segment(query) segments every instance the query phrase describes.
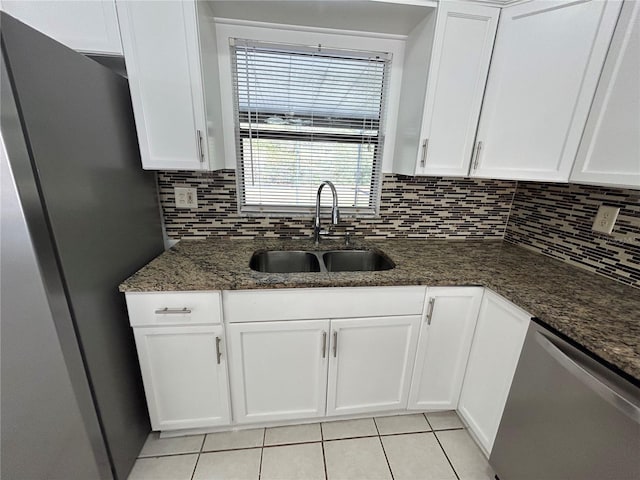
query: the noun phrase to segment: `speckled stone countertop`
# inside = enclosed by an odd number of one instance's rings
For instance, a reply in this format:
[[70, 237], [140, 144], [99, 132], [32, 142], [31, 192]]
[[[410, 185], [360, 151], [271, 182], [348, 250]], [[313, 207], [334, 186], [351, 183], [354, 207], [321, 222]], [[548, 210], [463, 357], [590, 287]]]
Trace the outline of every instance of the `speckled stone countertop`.
[[255, 272], [247, 266], [253, 252], [259, 250], [315, 250], [310, 240], [257, 239], [253, 240], [225, 239], [184, 240], [155, 259], [120, 285], [121, 292], [189, 291], [311, 287], [410, 285], [447, 286], [478, 285], [488, 287], [538, 318], [544, 323], [573, 340], [603, 360], [613, 365], [636, 381], [640, 380], [640, 290], [616, 282], [503, 241], [452, 241], [413, 239], [381, 239], [352, 242], [351, 247], [344, 247], [341, 242], [324, 241], [319, 249], [325, 250], [349, 248], [376, 248], [385, 252], [396, 264], [395, 269], [378, 272], [349, 272], [272, 274]]

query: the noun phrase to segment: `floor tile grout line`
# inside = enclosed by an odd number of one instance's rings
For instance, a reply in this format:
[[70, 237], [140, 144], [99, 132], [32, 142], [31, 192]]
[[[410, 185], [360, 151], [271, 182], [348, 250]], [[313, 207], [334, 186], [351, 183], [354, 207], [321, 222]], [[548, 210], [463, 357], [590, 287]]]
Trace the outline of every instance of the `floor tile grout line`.
[[137, 459], [169, 457], [189, 455], [199, 455], [208, 453], [212, 453], [236, 451], [247, 450], [259, 448], [269, 448], [308, 444], [332, 442], [346, 440], [351, 440], [363, 438], [381, 437], [409, 435], [450, 431], [464, 430], [464, 427], [453, 427], [451, 428], [436, 430], [428, 430], [409, 432], [389, 433], [379, 434], [381, 433], [363, 435], [351, 437], [343, 437], [339, 438], [325, 439], [321, 432], [321, 440], [313, 440], [285, 443], [280, 443], [272, 445], [257, 445], [242, 447], [228, 448], [212, 450], [204, 450], [205, 439], [199, 450], [184, 452], [171, 453], [152, 455], [141, 456]]
[[206, 433], [203, 437], [199, 452], [197, 454], [197, 458], [194, 467], [191, 477], [191, 480], [193, 480], [194, 479], [197, 468], [204, 445], [206, 438]]
[[[263, 448], [269, 449], [273, 448], [290, 446], [306, 444], [321, 443], [323, 440], [311, 440], [305, 441], [292, 443], [269, 445], [262, 446], [258, 445], [244, 447], [228, 448], [223, 449], [215, 450], [202, 451], [201, 453], [213, 453], [235, 451]], [[171, 456], [191, 454], [196, 454], [199, 452], [190, 452], [188, 453], [175, 454], [165, 455], [160, 456]], [[141, 457], [144, 458], [156, 458], [154, 457]], [[325, 442], [329, 441], [335, 441], [333, 440], [325, 440]], [[360, 437], [353, 437], [356, 438], [362, 438]]]
[[434, 430], [434, 436], [441, 449], [452, 469], [457, 479], [460, 480], [460, 478], [455, 468], [446, 451], [439, 439], [436, 432]]
[[349, 440], [361, 438], [370, 438], [378, 436], [380, 436], [377, 432], [376, 434], [372, 434], [356, 436], [352, 437], [345, 437], [328, 439], [322, 440], [325, 442], [331, 442], [345, 440]]
[[322, 425], [320, 422], [319, 427], [320, 425], [321, 443], [324, 470], [325, 480], [328, 480], [328, 475], [327, 470], [325, 453], [324, 444], [324, 435]]
[[431, 431], [435, 431], [428, 418], [426, 413], [424, 411], [422, 414], [427, 422], [427, 423], [431, 429]]
[[135, 460], [139, 460], [155, 458], [173, 457], [191, 455], [198, 455], [201, 453], [198, 451], [192, 451], [190, 452], [174, 453], [158, 455], [152, 455], [141, 457], [139, 457]]
[[376, 422], [375, 417], [372, 417], [374, 422], [374, 424], [378, 433], [378, 440], [383, 451], [384, 456], [391, 476], [391, 479], [394, 480], [394, 477], [392, 469], [385, 449], [382, 440], [379, 429]]
[[200, 455], [198, 452], [195, 464], [190, 478], [193, 480], [196, 472], [200, 457]]
[[258, 480], [260, 480], [262, 476], [262, 465], [263, 459], [264, 447], [266, 436], [266, 434], [267, 428], [263, 428], [263, 435], [262, 444], [260, 450], [260, 460], [258, 476]]
[[258, 476], [258, 480], [262, 479], [262, 472], [264, 449], [269, 448], [320, 443], [323, 458], [324, 478], [328, 480], [327, 460], [324, 443], [329, 442], [377, 437], [383, 450], [385, 458], [392, 480], [395, 478], [384, 445], [382, 437], [424, 434], [425, 433], [433, 433], [437, 442], [454, 473], [456, 479], [461, 480], [451, 460], [438, 436], [439, 432], [465, 430], [465, 426], [457, 426], [438, 429], [434, 429], [427, 416], [426, 412], [421, 412], [421, 414], [426, 421], [428, 426], [431, 430], [408, 431], [402, 432], [381, 433], [375, 417], [369, 417], [373, 422], [377, 434], [329, 439], [324, 438], [323, 422], [317, 423], [320, 431], [320, 440], [297, 441], [286, 443], [280, 443], [272, 445], [266, 445], [266, 439], [267, 427], [263, 427], [262, 444], [258, 445], [217, 450], [207, 451], [204, 450], [208, 434], [204, 434], [199, 449], [194, 451], [189, 452], [171, 453], [138, 457], [139, 459], [157, 458], [190, 455], [195, 455], [197, 456], [190, 479], [194, 480], [200, 458], [205, 453], [228, 452], [255, 449], [260, 447], [260, 460]]
[[[435, 432], [438, 431], [446, 431], [459, 430], [463, 430], [467, 427], [461, 424], [462, 425], [454, 427], [438, 428], [434, 428], [432, 424], [431, 424], [429, 420], [426, 412], [423, 412], [423, 414], [428, 423], [431, 428], [431, 431]], [[458, 417], [457, 413], [456, 412], [456, 417]], [[455, 409], [451, 411], [455, 412]]]
[[407, 432], [395, 433], [381, 434], [378, 436], [383, 437], [399, 436], [406, 435], [422, 434], [427, 433], [433, 433], [433, 431], [429, 430], [425, 430], [421, 431], [417, 431]]

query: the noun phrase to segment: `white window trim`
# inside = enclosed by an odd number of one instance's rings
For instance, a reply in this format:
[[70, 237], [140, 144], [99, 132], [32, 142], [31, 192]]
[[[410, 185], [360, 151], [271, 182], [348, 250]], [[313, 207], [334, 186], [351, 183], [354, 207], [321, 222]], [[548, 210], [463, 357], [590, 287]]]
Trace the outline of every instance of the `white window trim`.
[[380, 133], [385, 137], [381, 169], [381, 180], [385, 172], [393, 172], [393, 153], [395, 148], [396, 130], [404, 56], [405, 36], [393, 35], [368, 35], [364, 32], [327, 29], [303, 29], [299, 26], [279, 25], [275, 29], [273, 24], [261, 24], [257, 22], [243, 22], [215, 18], [220, 78], [221, 105], [223, 114], [223, 133], [225, 156], [225, 168], [236, 170], [237, 164], [233, 98], [232, 69], [229, 38], [243, 38], [266, 42], [311, 45], [321, 44], [328, 47], [366, 51], [379, 51], [388, 52], [393, 55], [390, 71], [384, 130]]

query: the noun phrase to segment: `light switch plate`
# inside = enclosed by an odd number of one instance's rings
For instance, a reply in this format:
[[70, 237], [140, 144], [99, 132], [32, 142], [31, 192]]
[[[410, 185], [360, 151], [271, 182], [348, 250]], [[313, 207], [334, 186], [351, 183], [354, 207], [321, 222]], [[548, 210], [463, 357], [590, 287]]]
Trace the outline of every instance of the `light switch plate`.
[[598, 232], [607, 234], [611, 234], [617, 218], [619, 213], [620, 208], [616, 207], [601, 205], [595, 218], [592, 228], [592, 230]]
[[174, 187], [174, 191], [176, 208], [196, 209], [198, 207], [197, 196], [197, 188], [193, 187]]

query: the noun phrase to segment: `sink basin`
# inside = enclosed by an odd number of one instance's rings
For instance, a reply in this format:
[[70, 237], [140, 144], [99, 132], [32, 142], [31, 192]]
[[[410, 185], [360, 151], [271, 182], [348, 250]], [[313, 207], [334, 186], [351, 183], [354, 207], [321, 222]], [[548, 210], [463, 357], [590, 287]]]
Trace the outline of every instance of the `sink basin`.
[[338, 250], [327, 252], [323, 254], [323, 260], [326, 267], [329, 272], [364, 271], [375, 271], [388, 270], [394, 268], [395, 264], [384, 254], [370, 250]]
[[283, 273], [306, 272], [321, 272], [320, 263], [318, 257], [312, 253], [303, 251], [262, 251], [260, 252], [255, 252], [251, 258], [249, 266], [256, 271], [268, 273]]
[[395, 268], [395, 264], [388, 256], [381, 252], [372, 250], [334, 250], [325, 252], [315, 251], [258, 251], [253, 254], [250, 260], [249, 266], [252, 270], [265, 273], [325, 272], [383, 271]]

